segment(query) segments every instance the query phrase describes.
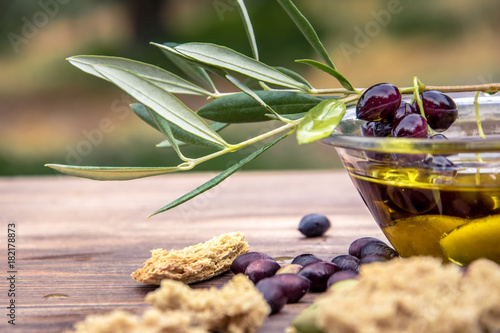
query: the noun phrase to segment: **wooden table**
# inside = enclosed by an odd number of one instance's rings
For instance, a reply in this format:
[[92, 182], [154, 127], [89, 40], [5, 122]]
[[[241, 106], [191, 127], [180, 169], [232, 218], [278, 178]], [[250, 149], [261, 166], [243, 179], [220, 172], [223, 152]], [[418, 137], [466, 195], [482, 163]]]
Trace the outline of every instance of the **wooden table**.
[[[150, 250], [155, 248], [178, 249], [205, 241], [224, 232], [240, 231], [244, 233], [252, 251], [262, 251], [274, 256], [295, 256], [302, 253], [313, 253], [326, 260], [346, 252], [351, 241], [362, 236], [383, 237], [367, 210], [344, 170], [339, 171], [238, 173], [197, 199], [163, 214], [147, 219], [147, 215], [213, 176], [206, 173], [179, 174], [124, 182], [100, 182], [63, 176], [41, 177], [0, 178], [0, 221], [2, 234], [0, 332], [63, 332], [86, 315], [102, 313], [118, 308], [138, 313], [146, 308], [142, 298], [155, 287], [138, 284], [129, 275], [150, 256]], [[319, 295], [310, 292], [297, 304], [286, 305], [282, 312], [269, 317], [260, 332], [282, 332], [296, 315]], [[296, 229], [302, 216], [309, 213], [327, 214], [333, 226], [324, 237], [305, 239]], [[9, 272], [6, 241], [9, 224], [15, 224], [15, 297], [7, 297]], [[198, 288], [225, 283], [233, 274], [229, 272], [214, 279], [192, 286]], [[7, 323], [10, 299], [15, 301], [15, 328]]]

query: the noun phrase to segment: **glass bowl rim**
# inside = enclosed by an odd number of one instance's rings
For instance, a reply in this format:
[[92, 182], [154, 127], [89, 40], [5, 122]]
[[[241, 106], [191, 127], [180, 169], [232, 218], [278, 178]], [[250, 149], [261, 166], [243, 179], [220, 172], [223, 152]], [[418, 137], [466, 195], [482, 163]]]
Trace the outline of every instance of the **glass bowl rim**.
[[[479, 137], [470, 138], [450, 138], [447, 140], [432, 140], [428, 139], [380, 137], [365, 137], [357, 135], [339, 134], [335, 132], [328, 137], [321, 140], [322, 143], [340, 148], [388, 153], [412, 154], [417, 153], [433, 153], [446, 154], [485, 152], [500, 152], [500, 136], [496, 135], [490, 138], [483, 139]], [[479, 105], [486, 104], [494, 104], [500, 106], [500, 96], [483, 96], [479, 98]], [[474, 103], [474, 97], [459, 97], [454, 99], [458, 105], [465, 104], [469, 105]], [[350, 120], [355, 119], [355, 106], [348, 109], [341, 123]]]

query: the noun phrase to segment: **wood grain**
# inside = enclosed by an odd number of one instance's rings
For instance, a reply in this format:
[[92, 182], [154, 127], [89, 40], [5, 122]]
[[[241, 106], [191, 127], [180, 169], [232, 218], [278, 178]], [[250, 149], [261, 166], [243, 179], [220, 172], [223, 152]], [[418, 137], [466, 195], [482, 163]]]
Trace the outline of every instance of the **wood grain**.
[[[244, 233], [252, 251], [262, 251], [274, 256], [295, 256], [301, 253], [313, 253], [326, 260], [346, 252], [351, 241], [362, 236], [383, 237], [344, 170], [314, 172], [240, 172], [202, 196], [170, 211], [148, 219], [148, 215], [165, 204], [212, 177], [209, 173], [194, 173], [151, 178], [126, 182], [100, 182], [62, 176], [40, 177], [0, 178], [0, 217], [3, 245], [6, 237], [8, 223], [16, 223], [16, 326], [7, 325], [6, 308], [9, 300], [3, 291], [1, 296], [2, 320], [0, 326], [2, 332], [63, 332], [86, 315], [106, 312], [118, 308], [138, 313], [144, 310], [143, 296], [155, 287], [140, 284], [129, 277], [150, 255], [150, 250], [155, 248], [178, 249], [204, 241], [225, 232], [240, 231]], [[281, 313], [269, 317], [261, 329], [261, 333], [282, 332], [296, 315], [319, 295], [310, 293], [300, 303], [287, 305]], [[324, 237], [305, 239], [297, 230], [298, 222], [303, 215], [314, 212], [328, 215], [333, 225]], [[193, 286], [198, 289], [211, 285], [220, 286], [232, 277], [232, 273], [226, 273], [221, 276]], [[6, 253], [1, 257], [2, 267], [1, 289], [6, 290]], [[52, 294], [63, 294], [69, 297], [45, 297]]]

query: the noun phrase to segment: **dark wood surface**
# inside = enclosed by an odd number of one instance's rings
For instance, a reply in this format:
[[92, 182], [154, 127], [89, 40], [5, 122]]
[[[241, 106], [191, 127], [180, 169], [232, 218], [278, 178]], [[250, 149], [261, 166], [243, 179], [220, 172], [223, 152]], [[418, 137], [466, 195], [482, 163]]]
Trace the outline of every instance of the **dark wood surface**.
[[[139, 313], [146, 307], [142, 298], [155, 287], [139, 284], [130, 277], [130, 273], [141, 266], [155, 248], [178, 249], [205, 241], [222, 233], [240, 231], [244, 233], [252, 251], [263, 251], [275, 257], [293, 257], [301, 253], [313, 253], [325, 260], [346, 252], [350, 242], [359, 237], [366, 236], [383, 237], [344, 170], [337, 171], [264, 173], [240, 172], [197, 199], [170, 211], [148, 219], [147, 215], [210, 178], [214, 174], [198, 173], [174, 175], [123, 182], [100, 182], [61, 176], [0, 178], [0, 218], [2, 234], [1, 283], [1, 314], [0, 332], [62, 332], [71, 328], [74, 323], [89, 314], [104, 313], [118, 308]], [[13, 224], [16, 230], [15, 297], [16, 311], [15, 326], [7, 325], [9, 299], [5, 291], [9, 288], [6, 244], [8, 224]], [[296, 315], [319, 295], [311, 293], [305, 296], [300, 303], [286, 305], [282, 312], [269, 317], [260, 332], [282, 332]], [[297, 229], [300, 218], [307, 213], [319, 213], [327, 215], [333, 224], [324, 237], [305, 239]], [[220, 286], [232, 277], [232, 273], [226, 273], [221, 276], [192, 286], [197, 289], [211, 285]]]

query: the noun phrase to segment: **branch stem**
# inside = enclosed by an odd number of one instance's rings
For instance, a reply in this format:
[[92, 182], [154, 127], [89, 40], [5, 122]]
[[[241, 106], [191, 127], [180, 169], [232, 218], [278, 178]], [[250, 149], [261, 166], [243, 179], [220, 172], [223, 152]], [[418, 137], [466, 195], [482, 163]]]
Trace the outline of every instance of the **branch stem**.
[[214, 153], [189, 161], [187, 168], [191, 169], [193, 167], [206, 161], [225, 154], [228, 153], [233, 152], [250, 145], [270, 137], [287, 130], [294, 130], [298, 125], [303, 118], [296, 120], [292, 121], [282, 126], [247, 140], [234, 145], [230, 145], [230, 146]]
[[[435, 86], [421, 85], [419, 88], [420, 92], [425, 91], [432, 90], [436, 90], [444, 93], [455, 92], [474, 92], [479, 91], [492, 93], [500, 91], [500, 83], [490, 83], [488, 84], [469, 85], [449, 86]], [[404, 94], [411, 94], [414, 92], [415, 86], [410, 87], [405, 87], [399, 88], [400, 92]]]
[[490, 83], [488, 84], [471, 85], [451, 86], [426, 86], [426, 90], [437, 90], [443, 92], [470, 92], [474, 91], [491, 92], [496, 92], [500, 91], [500, 83]]

